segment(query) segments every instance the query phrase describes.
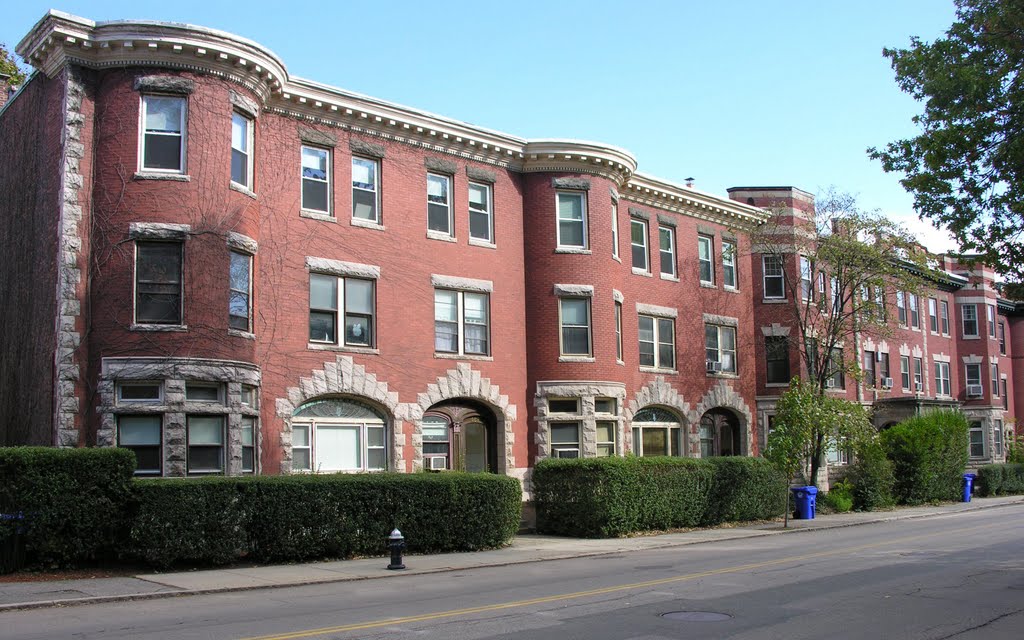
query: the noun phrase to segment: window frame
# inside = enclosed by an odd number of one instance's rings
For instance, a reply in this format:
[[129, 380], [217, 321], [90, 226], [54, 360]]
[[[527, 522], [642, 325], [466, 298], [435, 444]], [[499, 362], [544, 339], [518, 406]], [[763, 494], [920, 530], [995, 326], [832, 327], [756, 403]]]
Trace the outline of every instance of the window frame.
[[991, 397], [999, 397], [999, 386], [1000, 376], [999, 367], [997, 362], [990, 362]]
[[[323, 417], [296, 419], [293, 425], [293, 442], [292, 446], [293, 458], [293, 472], [304, 473], [358, 473], [363, 472], [378, 473], [387, 471], [390, 463], [388, 455], [389, 433], [388, 421], [381, 419], [376, 419]], [[324, 468], [322, 463], [318, 464], [319, 446], [316, 433], [321, 430], [344, 430], [358, 429], [358, 449], [359, 467]], [[309, 468], [294, 467], [295, 449], [308, 451]], [[370, 449], [383, 451], [383, 467], [370, 467]], [[294, 432], [297, 428], [305, 430], [308, 435], [307, 444], [296, 447], [294, 443]], [[379, 430], [382, 435], [382, 445], [370, 445], [369, 429]]]
[[908, 293], [907, 298], [909, 312], [910, 328], [921, 329], [920, 320], [920, 310], [919, 297], [913, 293]]
[[[229, 257], [230, 264], [229, 273], [229, 290], [228, 323], [229, 328], [248, 333], [252, 333], [252, 291], [253, 255], [241, 251], [229, 250]], [[236, 256], [246, 259], [246, 282], [244, 291], [236, 287], [234, 264]], [[246, 315], [244, 316], [245, 326], [234, 326], [234, 318], [244, 318], [233, 313], [232, 302], [239, 298], [244, 298]]]
[[[582, 422], [573, 420], [557, 420], [548, 423], [549, 445], [549, 456], [553, 458], [573, 458], [583, 458], [582, 443]], [[565, 440], [555, 441], [555, 427], [574, 427], [576, 432], [575, 440]], [[576, 451], [576, 456], [560, 456], [555, 454], [560, 451]]]
[[[115, 403], [119, 405], [128, 404], [154, 404], [158, 405], [163, 404], [163, 384], [159, 381], [139, 381], [133, 380], [118, 382], [115, 386]], [[124, 389], [134, 387], [140, 388], [145, 387], [155, 387], [158, 395], [154, 398], [125, 398], [123, 394]]]
[[988, 335], [990, 339], [996, 339], [996, 309], [995, 305], [986, 304], [986, 318], [988, 326]]
[[[465, 356], [490, 356], [491, 339], [490, 334], [491, 323], [490, 300], [490, 295], [484, 292], [459, 290], [441, 287], [434, 287], [434, 322], [435, 326], [434, 347], [435, 354], [443, 354]], [[438, 348], [438, 323], [452, 324], [451, 320], [439, 320], [437, 316], [438, 292], [454, 294], [455, 301], [456, 319], [454, 323], [457, 348], [452, 350]], [[479, 323], [467, 322], [465, 300], [467, 296], [483, 298], [483, 305], [485, 317], [484, 328], [485, 335], [484, 340], [485, 347], [483, 351], [470, 351], [465, 344], [469, 341], [469, 334], [466, 330], [467, 325], [479, 326]]]
[[[481, 182], [470, 181], [468, 185], [467, 198], [468, 203], [469, 229], [469, 238], [490, 244], [495, 244], [493, 205], [492, 185]], [[474, 229], [473, 225], [474, 213], [478, 217], [482, 215], [486, 217], [487, 227], [487, 237], [481, 237], [474, 234]], [[484, 197], [484, 208], [475, 207], [468, 194], [472, 193], [474, 188], [483, 189]]]
[[[426, 176], [427, 194], [427, 234], [455, 239], [454, 219], [452, 201], [453, 189], [453, 180], [451, 175], [435, 172], [428, 172]], [[446, 229], [433, 229], [435, 213], [443, 209], [446, 213]], [[443, 192], [444, 202], [432, 201], [431, 198], [437, 198], [442, 196], [431, 196], [431, 183], [439, 183], [443, 185]]]
[[700, 284], [706, 286], [715, 286], [714, 249], [714, 239], [711, 235], [705, 234], [698, 234], [698, 279]]
[[[187, 148], [188, 98], [184, 96], [155, 93], [149, 93], [141, 95], [140, 118], [140, 131], [138, 147], [138, 171], [148, 173], [187, 174]], [[170, 168], [150, 167], [146, 165], [147, 137], [151, 135], [170, 137], [171, 134], [156, 131], [149, 133], [146, 127], [146, 121], [149, 114], [149, 99], [174, 100], [181, 104], [179, 120], [179, 132], [175, 134], [179, 139], [178, 151], [179, 155], [178, 168]]]
[[[592, 328], [593, 322], [591, 304], [591, 298], [580, 296], [564, 296], [558, 298], [559, 302], [558, 307], [559, 333], [559, 354], [563, 357], [593, 357], [593, 341]], [[564, 321], [564, 305], [568, 302], [580, 302], [585, 305], [586, 314], [587, 350], [585, 353], [579, 352], [567, 352], [565, 344], [565, 333], [566, 329], [578, 329], [584, 326], [576, 324], [572, 325], [566, 325]]]
[[949, 304], [947, 300], [940, 300], [940, 320], [941, 334], [945, 336], [950, 336], [949, 308]]
[[800, 279], [800, 292], [802, 301], [812, 301], [814, 296], [813, 266], [810, 260], [807, 256], [799, 255]]
[[[177, 326], [184, 326], [184, 242], [178, 241], [163, 241], [135, 240], [135, 252], [133, 286], [133, 319], [135, 324], [142, 325]], [[175, 283], [171, 281], [148, 281], [144, 283], [140, 281], [140, 262], [143, 252], [143, 248], [154, 247], [158, 245], [174, 245], [178, 248], [177, 293], [148, 292], [144, 293], [140, 292], [141, 284], [169, 287]], [[176, 318], [165, 320], [149, 318], [141, 318], [139, 314], [139, 303], [141, 295], [160, 296], [169, 296], [176, 295], [178, 299]]]
[[617, 260], [620, 260], [619, 239], [619, 231], [618, 204], [614, 200], [611, 205], [612, 231], [612, 257]]
[[[314, 339], [311, 333], [312, 329], [311, 321], [307, 323], [310, 333], [306, 334], [309, 344], [321, 344], [349, 348], [375, 349], [377, 342], [376, 322], [377, 318], [376, 302], [377, 304], [376, 279], [330, 274], [314, 271], [309, 273], [309, 313], [308, 320], [312, 321], [312, 313], [333, 314], [333, 339]], [[349, 281], [368, 283], [371, 288], [371, 309], [369, 313], [359, 312], [351, 312], [347, 309]], [[313, 307], [312, 283], [314, 277], [333, 280], [334, 308], [322, 307]], [[348, 317], [350, 316], [368, 318], [367, 327], [370, 337], [364, 342], [348, 342]]]
[[[734, 375], [738, 375], [738, 361], [737, 326], [716, 324], [708, 322], [704, 324], [705, 328], [705, 352], [706, 362], [718, 362], [722, 367], [715, 373]], [[723, 342], [722, 336], [725, 331], [732, 331], [732, 349], [726, 349], [722, 346]], [[715, 347], [709, 346], [710, 333], [708, 331], [713, 328], [715, 331]], [[725, 360], [722, 355], [732, 354], [731, 363], [731, 368], [728, 368], [723, 364]], [[713, 350], [715, 358], [710, 357]]]
[[[640, 367], [670, 371], [674, 371], [676, 366], [675, 320], [670, 317], [647, 314], [638, 314], [638, 350]], [[646, 341], [641, 338], [644, 322], [649, 320], [651, 324], [651, 331], [652, 341]], [[653, 350], [652, 361], [644, 363], [643, 344], [650, 344]], [[671, 362], [667, 364], [663, 362], [662, 349], [666, 347], [670, 348]], [[665, 333], [669, 333], [670, 340], [664, 340]]]
[[[378, 159], [361, 156], [353, 155], [350, 162], [351, 208], [351, 217], [353, 221], [357, 221], [361, 223], [383, 225], [381, 213], [380, 180], [381, 163]], [[357, 203], [357, 194], [372, 194], [372, 219], [356, 215], [357, 205], [365, 206], [365, 203]], [[364, 163], [370, 166], [372, 171], [372, 184], [370, 188], [361, 185], [371, 184], [362, 182], [357, 183], [355, 179], [355, 168], [358, 163]]]
[[[255, 474], [258, 465], [257, 454], [257, 447], [258, 419], [254, 416], [246, 416], [241, 416], [240, 433], [240, 445], [241, 453], [240, 472], [243, 474]], [[248, 431], [252, 439], [248, 444], [246, 441], [246, 434]], [[247, 451], [249, 451], [251, 463], [247, 465]]]
[[935, 392], [936, 396], [951, 397], [950, 367], [950, 363], [943, 361], [936, 361], [934, 369], [935, 373]]
[[924, 393], [924, 385], [925, 379], [923, 358], [913, 357], [913, 371], [914, 393]]
[[[973, 303], [961, 303], [961, 329], [963, 338], [980, 338], [980, 323], [978, 317], [977, 304]], [[968, 333], [968, 322], [973, 323], [973, 333]], [[969, 320], [967, 310], [970, 309], [973, 317]]]
[[903, 391], [910, 392], [913, 381], [911, 374], [910, 363], [910, 355], [900, 355], [901, 388]]
[[908, 322], [907, 303], [906, 298], [907, 294], [903, 290], [898, 290], [896, 293], [896, 304], [898, 313], [897, 316], [899, 326], [908, 327]]
[[[977, 459], [985, 457], [985, 445], [984, 432], [981, 421], [971, 421], [969, 424], [969, 458]], [[979, 453], [975, 454], [975, 447], [977, 444]], [[977, 442], [974, 440], [977, 434]]]
[[723, 239], [721, 243], [722, 249], [722, 266], [723, 288], [734, 290], [738, 289], [738, 278], [736, 254], [737, 250], [737, 242]]
[[1005, 322], [999, 320], [998, 328], [999, 353], [1004, 356], [1007, 355], [1006, 347]]
[[[569, 250], [589, 250], [587, 194], [583, 191], [572, 191], [560, 190], [555, 192], [556, 198], [556, 245], [558, 249]], [[580, 220], [570, 219], [563, 219], [561, 203], [563, 198], [579, 199], [581, 216]], [[581, 234], [581, 244], [567, 244], [562, 237], [562, 228], [563, 224], [579, 225]]]
[[928, 297], [929, 327], [932, 334], [939, 334], [938, 315], [938, 303], [935, 297]]
[[[333, 149], [307, 144], [301, 144], [300, 149], [300, 210], [317, 215], [334, 217], [332, 191]], [[301, 162], [306, 156], [306, 150], [322, 154], [325, 159], [324, 179], [305, 175], [306, 166]], [[307, 205], [306, 198], [306, 186], [307, 180], [312, 184], [323, 184], [325, 192], [325, 209], [318, 209]]]
[[[226, 444], [227, 440], [225, 420], [225, 415], [199, 414], [186, 414], [186, 473], [190, 476], [224, 475], [226, 471]], [[216, 419], [219, 423], [220, 442], [216, 444], [193, 444], [192, 423], [193, 419]], [[218, 468], [194, 468], [192, 459], [194, 448], [213, 449], [218, 449]]]
[[[792, 381], [791, 368], [791, 364], [789, 355], [789, 339], [785, 336], [765, 336], [765, 364], [766, 368], [765, 372], [767, 384], [788, 384]], [[781, 380], [778, 375], [773, 375], [773, 362], [778, 366], [778, 363], [784, 363], [784, 373]]]
[[[650, 260], [648, 242], [649, 244], [649, 229], [647, 221], [634, 217], [630, 217], [630, 224], [631, 265], [634, 270], [646, 273], [651, 273]], [[636, 228], [641, 229], [641, 234], [642, 244], [637, 244], [634, 237]], [[637, 264], [637, 259], [642, 254], [643, 262], [642, 266]], [[638, 249], [642, 252], [638, 255]]]
[[[659, 237], [659, 261], [660, 275], [671, 278], [678, 278], [678, 270], [676, 264], [676, 232], [673, 227], [665, 225], [658, 225]], [[669, 246], [667, 250], [663, 246], [667, 237]], [[666, 261], [668, 261], [669, 271], [665, 271]]]
[[[762, 291], [763, 299], [768, 300], [786, 300], [784, 262], [782, 254], [764, 254], [762, 257]], [[769, 279], [773, 281], [778, 281], [779, 295], [769, 295], [769, 291], [768, 287]], [[769, 274], [769, 260], [774, 262], [777, 261], [777, 269], [778, 273], [775, 273], [775, 268], [772, 269], [773, 273]]]
[[615, 313], [616, 333], [617, 357], [617, 362], [624, 362], [623, 343], [623, 332], [622, 328], [623, 312], [623, 304], [616, 300], [614, 309]]
[[[985, 387], [983, 380], [982, 363], [965, 363], [964, 368], [964, 377], [965, 393], [967, 398], [980, 398], [984, 396], [984, 391]], [[970, 386], [978, 386], [982, 390], [981, 394], [976, 396], [965, 392]], [[972, 371], [976, 371], [976, 375], [972, 375]]]
[[[254, 157], [253, 151], [254, 141], [254, 118], [238, 110], [232, 110], [232, 125], [231, 148], [232, 153], [230, 182], [249, 191], [254, 191], [253, 181]], [[244, 142], [246, 149], [238, 149], [235, 145], [234, 129], [236, 118], [245, 123]], [[235, 180], [234, 172], [235, 168], [235, 153], [245, 156], [245, 182]]]
[[[139, 457], [136, 453], [136, 466], [132, 475], [147, 477], [158, 477], [163, 475], [164, 457], [163, 413], [133, 414], [117, 414], [117, 447], [133, 451], [144, 447], [148, 449], [156, 448], [158, 464], [156, 468], [147, 468], [143, 469], [138, 466]], [[123, 431], [120, 423], [124, 419], [145, 419], [155, 421], [158, 433], [158, 440], [155, 445], [151, 443], [137, 444], [123, 444], [122, 439]]]

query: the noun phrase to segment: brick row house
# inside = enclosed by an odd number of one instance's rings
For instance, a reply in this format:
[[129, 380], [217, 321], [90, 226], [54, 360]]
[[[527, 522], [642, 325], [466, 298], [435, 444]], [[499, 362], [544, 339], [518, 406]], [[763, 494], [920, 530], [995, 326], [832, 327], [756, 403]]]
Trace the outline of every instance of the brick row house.
[[[0, 445], [123, 446], [136, 452], [140, 476], [441, 469], [487, 470], [528, 480], [531, 465], [545, 457], [758, 455], [779, 393], [800, 369], [795, 353], [766, 358], [766, 341], [788, 329], [774, 296], [776, 271], [799, 273], [798, 255], [767, 257], [752, 251], [748, 232], [769, 217], [765, 206], [782, 198], [795, 209], [812, 206], [810, 195], [793, 188], [739, 188], [722, 197], [639, 173], [635, 157], [610, 145], [560, 139], [526, 140], [289, 76], [284, 63], [261, 45], [230, 34], [183, 24], [93, 21], [50, 11], [16, 48], [36, 72], [0, 111], [0, 246], [14, 257], [0, 274], [5, 304], [0, 349]], [[961, 405], [973, 421], [971, 459], [1000, 460], [1003, 432], [1011, 419], [1024, 344], [1023, 307], [998, 298], [991, 270], [965, 270], [947, 258], [933, 275], [934, 295], [914, 301], [915, 316], [884, 343], [857, 344], [876, 371], [865, 384], [838, 384], [832, 392], [879, 407], [880, 426], [932, 404]]]

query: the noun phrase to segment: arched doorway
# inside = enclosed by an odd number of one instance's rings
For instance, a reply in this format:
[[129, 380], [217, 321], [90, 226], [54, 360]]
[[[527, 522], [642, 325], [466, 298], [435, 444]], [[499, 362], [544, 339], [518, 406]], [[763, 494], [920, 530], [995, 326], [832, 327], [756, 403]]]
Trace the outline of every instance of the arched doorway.
[[292, 415], [292, 470], [299, 472], [382, 471], [388, 469], [387, 452], [387, 421], [383, 414], [375, 407], [351, 398], [321, 398], [306, 403], [297, 408]]
[[488, 472], [497, 473], [497, 452], [496, 421], [492, 411], [472, 401], [450, 401], [433, 406], [424, 413], [422, 421], [422, 445], [423, 467], [430, 470], [457, 470], [471, 472]]
[[634, 414], [632, 419], [633, 453], [638, 456], [648, 457], [653, 456], [682, 456], [682, 438], [681, 421], [675, 414], [668, 410], [660, 407], [645, 407]]
[[701, 417], [699, 430], [700, 438], [701, 457], [726, 456], [737, 456], [742, 455], [740, 426], [739, 421], [734, 413], [725, 409], [717, 408], [708, 411]]

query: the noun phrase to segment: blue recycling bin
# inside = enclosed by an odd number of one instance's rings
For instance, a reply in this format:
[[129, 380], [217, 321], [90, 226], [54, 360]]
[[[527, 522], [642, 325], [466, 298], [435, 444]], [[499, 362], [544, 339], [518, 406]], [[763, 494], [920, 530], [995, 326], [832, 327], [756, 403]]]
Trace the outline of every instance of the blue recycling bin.
[[795, 505], [794, 516], [795, 519], [814, 519], [816, 510], [816, 495], [818, 491], [816, 487], [812, 486], [806, 486], [791, 488]]
[[965, 473], [963, 477], [964, 479], [962, 502], [970, 502], [973, 488], [973, 483], [976, 478], [976, 474]]

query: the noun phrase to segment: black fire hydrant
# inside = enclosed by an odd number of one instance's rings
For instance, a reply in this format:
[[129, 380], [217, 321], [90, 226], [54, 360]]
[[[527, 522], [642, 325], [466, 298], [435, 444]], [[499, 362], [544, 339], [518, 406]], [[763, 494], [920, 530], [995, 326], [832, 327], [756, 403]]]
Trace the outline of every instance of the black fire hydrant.
[[401, 570], [406, 568], [403, 562], [402, 553], [406, 546], [404, 538], [399, 530], [395, 528], [388, 538], [388, 546], [390, 550], [391, 559], [390, 563], [386, 568], [390, 570]]

